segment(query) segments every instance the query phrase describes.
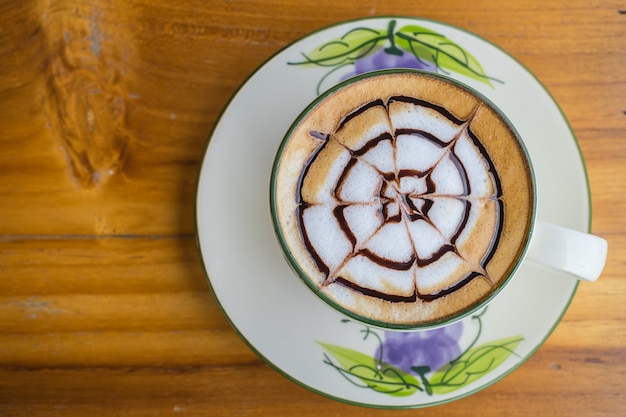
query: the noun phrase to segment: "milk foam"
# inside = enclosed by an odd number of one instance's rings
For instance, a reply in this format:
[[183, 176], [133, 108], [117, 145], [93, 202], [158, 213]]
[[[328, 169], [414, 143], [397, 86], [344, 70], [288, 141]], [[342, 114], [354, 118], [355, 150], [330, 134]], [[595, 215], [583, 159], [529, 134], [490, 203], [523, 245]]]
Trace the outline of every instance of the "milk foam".
[[451, 122], [434, 109], [418, 105], [394, 101], [389, 104], [389, 113], [392, 129], [400, 129], [404, 128], [420, 130], [431, 134], [443, 142], [448, 143], [454, 139], [459, 130], [457, 125]]
[[380, 207], [376, 204], [353, 204], [344, 209], [343, 214], [348, 226], [355, 238], [357, 247], [362, 247], [367, 240], [376, 233], [377, 230], [382, 226], [384, 219], [380, 212]]
[[[390, 296], [403, 295], [395, 293], [392, 276], [403, 282], [397, 287], [406, 290], [408, 281], [413, 282], [413, 294], [432, 295], [442, 292], [465, 278], [466, 272], [477, 268], [490, 246], [483, 244], [478, 257], [463, 250], [465, 241], [472, 236], [472, 229], [478, 226], [477, 219], [485, 214], [484, 201], [497, 198], [488, 162], [468, 132], [470, 120], [462, 121], [452, 119], [425, 104], [390, 100], [387, 106], [370, 104], [364, 112], [357, 110], [343, 121], [338, 131], [329, 133], [308, 170], [321, 177], [319, 191], [313, 199], [307, 200], [302, 222], [310, 247], [328, 269], [325, 285], [340, 279]], [[303, 196], [309, 185], [305, 175]]]
[[362, 161], [368, 163], [374, 167], [380, 172], [385, 173], [391, 173], [395, 171], [394, 154], [394, 148], [390, 140], [381, 140], [375, 147], [371, 149], [365, 154], [361, 158]]
[[[342, 270], [338, 271], [338, 274], [357, 284], [359, 287], [372, 289], [382, 293], [390, 292], [402, 296], [409, 297], [414, 294], [415, 282], [414, 271], [410, 270], [405, 271], [399, 270], [392, 270], [382, 267], [365, 256], [358, 255], [350, 259]], [[346, 299], [351, 298], [348, 292]]]
[[436, 165], [446, 151], [440, 146], [420, 136], [408, 135], [399, 135], [396, 139], [396, 166], [398, 170], [409, 169], [417, 170], [423, 172]]
[[351, 253], [353, 249], [349, 240], [342, 231], [333, 214], [334, 207], [325, 205], [312, 206], [304, 211], [302, 218], [307, 237], [310, 241], [312, 247], [321, 258], [330, 270], [337, 270]]
[[380, 173], [371, 165], [362, 161], [353, 159], [352, 162], [357, 161], [350, 167], [344, 166], [344, 172], [345, 176], [336, 189], [336, 196], [341, 202], [348, 203], [372, 203], [380, 189]]

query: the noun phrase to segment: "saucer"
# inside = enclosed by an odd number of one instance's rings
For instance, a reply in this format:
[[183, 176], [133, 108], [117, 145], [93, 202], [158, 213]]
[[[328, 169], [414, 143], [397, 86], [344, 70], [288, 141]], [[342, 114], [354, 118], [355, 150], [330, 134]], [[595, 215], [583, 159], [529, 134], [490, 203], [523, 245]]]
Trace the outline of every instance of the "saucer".
[[274, 234], [269, 207], [269, 184], [273, 159], [283, 137], [298, 114], [323, 91], [360, 72], [393, 67], [411, 67], [441, 73], [454, 78], [482, 93], [507, 115], [523, 139], [533, 163], [537, 184], [537, 218], [586, 232], [590, 225], [590, 192], [581, 153], [570, 126], [555, 101], [537, 79], [516, 60], [490, 42], [454, 26], [430, 20], [404, 17], [376, 17], [340, 23], [305, 36], [278, 52], [252, 74], [231, 99], [216, 124], [204, 154], [198, 178], [196, 213], [198, 247], [208, 281], [220, 307], [238, 334], [267, 363], [293, 381], [321, 395], [347, 403], [378, 408], [427, 407], [464, 398], [493, 384], [525, 362], [543, 343], [558, 324], [574, 296], [579, 281], [525, 260], [511, 282], [488, 307], [454, 324], [431, 330], [387, 331], [349, 320], [316, 297], [289, 268]]

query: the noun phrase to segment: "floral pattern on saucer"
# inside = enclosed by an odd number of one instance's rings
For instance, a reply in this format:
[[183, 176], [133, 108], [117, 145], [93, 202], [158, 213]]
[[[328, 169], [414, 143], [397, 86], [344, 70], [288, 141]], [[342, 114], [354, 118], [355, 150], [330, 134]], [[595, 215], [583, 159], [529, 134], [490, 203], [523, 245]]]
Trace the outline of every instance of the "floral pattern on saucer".
[[[441, 328], [412, 332], [379, 331], [363, 325], [361, 331], [363, 341], [374, 339], [377, 346], [373, 354], [326, 343], [318, 342], [326, 351], [323, 362], [334, 369], [349, 382], [356, 386], [392, 396], [408, 396], [420, 393], [428, 395], [447, 394], [467, 386], [491, 372], [512, 355], [518, 356], [514, 351], [524, 338], [518, 335], [478, 344], [483, 329], [482, 318], [487, 309], [471, 317], [472, 329], [466, 330], [476, 332], [472, 340], [466, 347], [461, 347], [461, 337], [465, 329], [463, 320]], [[342, 320], [346, 324], [356, 324], [348, 320]]]
[[490, 86], [501, 81], [487, 75], [479, 61], [465, 49], [444, 35], [420, 25], [410, 24], [395, 30], [397, 20], [390, 19], [386, 29], [378, 29], [367, 27], [358, 27], [350, 30], [340, 37], [326, 42], [308, 53], [302, 53], [303, 61], [288, 62], [289, 65], [304, 65], [330, 68], [328, 72], [317, 85], [317, 95], [321, 93], [321, 87], [326, 78], [335, 72], [349, 66], [353, 66], [353, 70], [341, 77], [342, 80], [356, 75], [375, 70], [391, 68], [408, 68], [434, 72], [446, 75], [454, 73], [477, 80]]

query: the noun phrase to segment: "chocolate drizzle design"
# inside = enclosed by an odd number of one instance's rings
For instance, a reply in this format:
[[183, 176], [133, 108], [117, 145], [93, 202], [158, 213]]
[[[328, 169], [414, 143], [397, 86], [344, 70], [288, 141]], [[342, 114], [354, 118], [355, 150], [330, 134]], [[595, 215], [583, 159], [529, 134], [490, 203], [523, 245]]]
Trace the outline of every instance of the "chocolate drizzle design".
[[[322, 285], [338, 284], [367, 296], [395, 303], [436, 300], [459, 289], [478, 277], [494, 284], [486, 269], [498, 246], [504, 219], [504, 205], [502, 199], [502, 186], [494, 165], [479, 138], [472, 132], [471, 122], [477, 110], [466, 120], [460, 120], [444, 108], [426, 101], [406, 96], [395, 96], [386, 100], [378, 99], [361, 106], [343, 118], [336, 130], [331, 133], [312, 131], [308, 134], [320, 143], [302, 168], [296, 191], [297, 204], [296, 217], [303, 242], [319, 270], [325, 278]], [[319, 157], [330, 145], [342, 148], [347, 160], [331, 185], [331, 202], [309, 201], [303, 193], [303, 186], [313, 166], [322, 162]], [[324, 205], [332, 215], [331, 220], [351, 247], [338, 263], [329, 261], [311, 238], [306, 219], [307, 212]], [[424, 130], [406, 127], [391, 127], [390, 106], [394, 103], [416, 106], [435, 112], [457, 131], [452, 138], [442, 138]], [[494, 203], [492, 224], [495, 225], [490, 243], [477, 260], [465, 259], [457, 244], [466, 230], [474, 207]], [[389, 129], [350, 148], [335, 137], [352, 121], [374, 108], [385, 111]], [[380, 269], [389, 271], [389, 281], [398, 273], [411, 274], [412, 292], [394, 290], [393, 284], [384, 290], [367, 284], [367, 280], [354, 279], [354, 273], [346, 273], [346, 265], [358, 258], [364, 259]], [[428, 291], [419, 286], [419, 277], [423, 270], [452, 255], [456, 261], [470, 265], [464, 274], [453, 282]], [[396, 152], [399, 138], [411, 141], [426, 141], [426, 146], [437, 150], [438, 156], [430, 166], [417, 168], [398, 165]], [[376, 172], [377, 180], [372, 196], [363, 202], [345, 197], [344, 188], [352, 186], [351, 179], [358, 164], [365, 164]], [[389, 226], [401, 226], [392, 230], [406, 230], [411, 246], [405, 257], [372, 248], [368, 243], [376, 239], [379, 233], [389, 233]], [[461, 156], [469, 153], [473, 161], [481, 161], [490, 182], [488, 194], [473, 190], [467, 161]], [[441, 242], [436, 248], [421, 249], [411, 228], [419, 222], [425, 227], [439, 234]], [[444, 162], [461, 184], [462, 191], [451, 193], [437, 181], [435, 173]], [[348, 219], [348, 212], [356, 206], [363, 208], [374, 217], [369, 224], [377, 225], [364, 234], [355, 230], [358, 221]], [[442, 230], [440, 223], [441, 215], [436, 220], [432, 216], [440, 199], [461, 208], [453, 212], [452, 226]], [[392, 169], [384, 169], [371, 162], [367, 155], [385, 145], [395, 158]], [[462, 140], [465, 151], [459, 152], [458, 145]]]

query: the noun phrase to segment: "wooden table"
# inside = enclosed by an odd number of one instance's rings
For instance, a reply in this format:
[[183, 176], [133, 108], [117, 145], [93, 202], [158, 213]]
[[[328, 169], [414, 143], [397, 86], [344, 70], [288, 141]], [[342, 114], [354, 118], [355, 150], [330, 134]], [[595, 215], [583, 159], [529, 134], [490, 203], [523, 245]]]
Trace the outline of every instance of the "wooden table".
[[309, 32], [342, 20], [375, 15], [411, 15], [449, 22], [494, 42], [520, 60], [548, 87], [570, 121], [587, 164], [593, 199], [593, 232], [609, 240], [609, 260], [599, 283], [581, 285], [562, 323], [532, 358], [505, 379], [471, 397], [430, 409], [397, 411], [396, 415], [567, 416], [614, 416], [626, 414], [626, 282], [624, 274], [626, 259], [626, 5], [613, 1], [516, 1], [432, 2], [407, 0], [395, 2], [314, 0], [230, 1], [53, 0], [0, 1], [0, 416], [113, 415], [225, 415], [374, 416], [389, 412], [341, 404], [308, 391], [285, 378], [259, 359], [230, 327], [209, 291], [197, 252], [194, 231], [194, 199], [197, 170], [210, 130], [231, 95], [254, 69], [280, 48]]

